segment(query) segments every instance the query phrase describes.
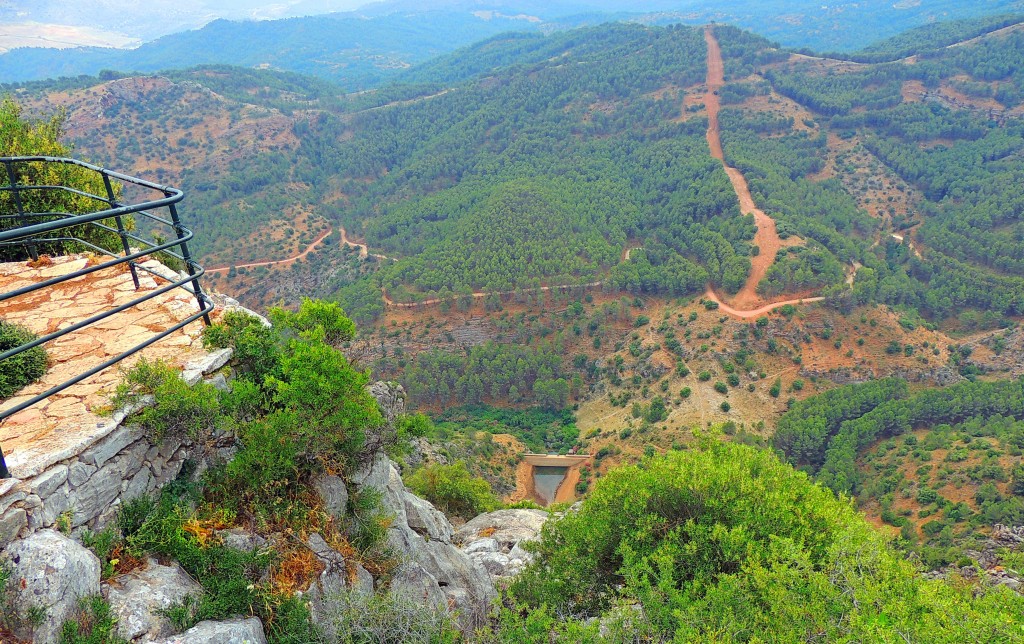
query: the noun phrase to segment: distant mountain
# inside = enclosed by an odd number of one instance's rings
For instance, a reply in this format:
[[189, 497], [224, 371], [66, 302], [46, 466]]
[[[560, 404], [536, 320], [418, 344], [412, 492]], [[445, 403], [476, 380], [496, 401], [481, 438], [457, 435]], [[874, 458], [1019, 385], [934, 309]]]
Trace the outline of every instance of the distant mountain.
[[201, 29], [166, 36], [132, 50], [89, 48], [62, 50], [31, 48], [16, 49], [0, 57], [0, 78], [9, 83], [65, 76], [94, 75], [105, 69], [143, 73], [208, 64], [227, 64], [252, 67], [266, 67], [315, 75], [341, 83], [347, 90], [354, 91], [378, 85], [396, 72], [438, 55], [504, 31], [537, 29], [539, 22], [498, 16], [480, 16], [462, 12], [422, 12], [412, 15], [368, 16], [350, 13], [271, 21], [214, 21]]
[[[105, 69], [142, 73], [210, 64], [264, 67], [304, 73], [339, 82], [348, 92], [378, 86], [393, 79], [401, 70], [507, 31], [544, 32], [614, 21], [634, 21], [652, 25], [726, 23], [749, 29], [786, 47], [831, 51], [851, 51], [909, 29], [942, 20], [965, 19], [1024, 10], [1024, 0], [931, 0], [927, 2], [880, 0], [841, 1], [824, 4], [819, 0], [655, 0], [640, 2], [619, 0], [393, 0], [365, 5], [360, 11], [275, 20], [247, 21], [214, 20], [200, 29], [168, 35], [131, 50], [94, 47], [63, 50], [20, 48], [0, 56], [0, 81], [15, 82], [96, 73]], [[97, 20], [116, 32], [135, 33], [146, 7], [135, 1], [121, 7], [127, 16], [116, 22], [101, 11]], [[305, 0], [281, 9], [287, 16], [335, 5], [327, 0]], [[56, 9], [41, 16], [54, 21], [82, 22], [83, 14]], [[238, 16], [246, 2], [233, 2], [209, 15]], [[188, 5], [169, 15], [176, 20], [196, 7]], [[14, 21], [7, 7], [0, 6], [0, 20]], [[43, 10], [34, 7], [26, 11], [31, 17]], [[262, 18], [270, 14], [256, 12], [251, 15]]]

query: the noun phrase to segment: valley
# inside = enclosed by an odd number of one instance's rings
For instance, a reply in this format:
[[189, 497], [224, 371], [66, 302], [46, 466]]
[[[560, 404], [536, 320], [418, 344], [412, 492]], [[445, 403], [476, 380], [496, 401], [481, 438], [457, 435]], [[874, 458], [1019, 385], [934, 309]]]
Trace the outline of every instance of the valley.
[[[321, 573], [305, 543], [320, 532], [383, 589], [397, 565], [379, 543], [406, 525], [440, 549], [465, 521], [479, 540], [462, 544], [490, 574], [507, 573], [507, 605], [477, 623], [479, 641], [599, 641], [604, 619], [628, 641], [707, 641], [723, 634], [725, 615], [769, 641], [869, 640], [899, 623], [907, 641], [966, 641], [964, 631], [922, 617], [966, 610], [963, 624], [991, 621], [1021, 606], [1024, 507], [1024, 23], [1020, 16], [987, 16], [917, 28], [854, 52], [793, 50], [731, 24], [627, 21], [545, 29], [543, 19], [436, 56], [364, 91], [282, 70], [205, 66], [146, 76], [71, 79], [15, 87], [11, 98], [32, 117], [64, 111], [63, 136], [84, 158], [111, 159], [187, 192], [182, 211], [198, 232], [194, 247], [212, 288], [268, 315], [273, 327], [228, 315], [211, 332], [210, 345], [233, 348], [238, 390], [209, 393], [225, 432], [238, 431], [242, 459], [215, 466], [191, 501], [201, 521], [237, 524], [291, 544], [274, 580], [276, 602]], [[473, 517], [549, 520], [530, 559]], [[330, 476], [355, 489], [380, 481], [384, 495], [346, 495], [341, 516], [330, 518], [311, 488]], [[387, 418], [364, 396], [366, 386], [389, 397]], [[379, 504], [401, 508], [395, 530]], [[368, 456], [365, 440], [388, 447], [385, 456]], [[256, 490], [242, 479], [267, 476]]]

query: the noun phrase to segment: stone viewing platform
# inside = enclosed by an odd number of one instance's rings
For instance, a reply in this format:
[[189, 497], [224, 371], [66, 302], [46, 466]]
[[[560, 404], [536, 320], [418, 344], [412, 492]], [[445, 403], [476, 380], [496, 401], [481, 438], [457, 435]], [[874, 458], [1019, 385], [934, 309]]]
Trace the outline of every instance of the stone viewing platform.
[[[194, 382], [224, 366], [230, 356], [229, 349], [207, 353], [201, 345], [202, 323], [187, 325], [122, 361], [0, 422], [0, 441], [13, 479], [0, 480], [0, 547], [16, 537], [53, 524], [59, 515], [70, 511], [72, 527], [96, 525], [100, 517], [115, 511], [120, 501], [152, 491], [175, 476], [188, 453], [188, 447], [175, 440], [157, 446], [121, 424], [125, 412], [110, 409], [109, 398], [119, 382], [121, 370], [143, 358], [163, 361], [181, 368], [187, 381]], [[45, 376], [0, 404], [2, 412], [96, 366], [196, 314], [200, 310], [193, 293], [177, 287], [109, 317], [45, 344], [49, 364]], [[98, 313], [125, 304], [163, 285], [146, 271], [139, 270], [140, 289], [136, 290], [127, 264], [86, 274], [0, 303], [0, 317], [42, 335], [57, 331]], [[0, 293], [78, 271], [98, 261], [86, 254], [0, 264]], [[181, 277], [154, 259], [139, 264], [173, 281]]]

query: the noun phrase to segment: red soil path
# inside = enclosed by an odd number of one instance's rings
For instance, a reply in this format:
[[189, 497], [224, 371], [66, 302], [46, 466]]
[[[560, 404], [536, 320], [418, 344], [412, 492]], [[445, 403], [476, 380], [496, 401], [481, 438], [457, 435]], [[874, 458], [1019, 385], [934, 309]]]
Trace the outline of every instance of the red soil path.
[[242, 264], [206, 269], [207, 273], [227, 272], [232, 268], [247, 268], [263, 266], [282, 265], [289, 265], [300, 259], [304, 258], [312, 252], [334, 231], [330, 228], [315, 240], [302, 252], [290, 258], [279, 260], [265, 261]]
[[[721, 161], [737, 195], [742, 214], [753, 214], [757, 230], [754, 242], [761, 252], [752, 259], [751, 271], [745, 284], [731, 301], [731, 306], [721, 308], [739, 311], [765, 303], [756, 293], [756, 288], [774, 262], [781, 245], [774, 220], [756, 207], [745, 178], [737, 169], [726, 164], [720, 138], [719, 120], [720, 102], [718, 92], [724, 84], [724, 66], [719, 45], [710, 27], [705, 29], [705, 38], [708, 48], [706, 90], [704, 101], [709, 123], [707, 139], [712, 157]], [[717, 296], [709, 289], [708, 296], [718, 301]], [[785, 303], [774, 303], [771, 307], [781, 306]]]

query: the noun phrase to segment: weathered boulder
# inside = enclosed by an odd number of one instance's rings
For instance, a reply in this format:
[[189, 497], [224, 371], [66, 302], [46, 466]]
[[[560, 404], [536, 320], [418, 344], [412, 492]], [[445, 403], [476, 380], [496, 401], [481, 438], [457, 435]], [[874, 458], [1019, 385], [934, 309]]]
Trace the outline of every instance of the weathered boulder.
[[46, 610], [43, 622], [31, 632], [17, 632], [18, 636], [27, 639], [32, 635], [37, 643], [57, 642], [63, 622], [75, 615], [81, 598], [98, 594], [100, 590], [100, 562], [92, 552], [60, 533], [52, 530], [40, 530], [23, 539], [10, 544], [2, 554], [13, 566], [14, 603], [23, 610], [38, 606]]
[[393, 596], [420, 605], [434, 607], [441, 611], [447, 607], [447, 597], [445, 591], [437, 584], [437, 579], [430, 574], [419, 564], [408, 560], [396, 570], [391, 582], [390, 591]]
[[318, 477], [313, 481], [313, 485], [321, 500], [326, 511], [338, 521], [345, 515], [349, 496], [347, 488], [343, 480], [337, 476], [324, 474]]
[[405, 403], [406, 395], [403, 387], [400, 384], [381, 381], [378, 381], [368, 386], [368, 391], [377, 401], [388, 425], [392, 426], [397, 417], [405, 413]]
[[468, 555], [472, 555], [477, 553], [498, 552], [500, 547], [496, 539], [490, 538], [481, 538], [472, 542], [462, 550]]
[[438, 510], [430, 503], [407, 491], [404, 494], [405, 508], [409, 527], [419, 534], [432, 540], [451, 543], [454, 532], [451, 524], [445, 515]]
[[323, 627], [330, 619], [330, 606], [332, 598], [344, 593], [372, 594], [374, 589], [373, 579], [369, 572], [356, 562], [347, 562], [342, 554], [334, 549], [318, 534], [313, 533], [306, 543], [325, 569], [313, 583], [306, 593], [310, 608], [313, 623]]
[[489, 604], [496, 594], [493, 582], [482, 567], [449, 543], [454, 531], [448, 519], [428, 502], [415, 496], [405, 488], [397, 469], [385, 456], [381, 455], [351, 479], [361, 490], [372, 487], [381, 491], [383, 509], [395, 518], [388, 532], [388, 543], [394, 551], [402, 554], [405, 560], [392, 579], [391, 592], [397, 596], [423, 603], [452, 607], [460, 615], [460, 621], [465, 628], [472, 628], [487, 611]]
[[481, 538], [490, 538], [496, 540], [504, 551], [508, 552], [514, 545], [524, 540], [536, 539], [549, 516], [546, 511], [534, 509], [507, 509], [481, 514], [458, 528], [455, 535], [456, 542], [466, 546]]
[[532, 555], [523, 548], [520, 544], [537, 539], [545, 522], [549, 519], [549, 514], [543, 510], [525, 509], [511, 509], [492, 512], [480, 515], [460, 527], [455, 534], [455, 542], [460, 544], [463, 552], [483, 567], [494, 580], [518, 574], [532, 559]]
[[160, 644], [266, 644], [267, 642], [262, 623], [258, 618], [253, 617], [248, 619], [240, 618], [222, 621], [203, 621], [185, 632], [160, 641]]
[[104, 594], [110, 604], [113, 613], [117, 618], [117, 634], [126, 639], [141, 642], [147, 642], [173, 634], [174, 629], [169, 619], [159, 613], [164, 610], [183, 601], [187, 596], [199, 597], [204, 589], [176, 564], [165, 566], [150, 558], [145, 568], [121, 576], [104, 587]]
[[498, 577], [508, 575], [508, 571], [511, 561], [508, 555], [498, 552], [483, 552], [475, 554], [472, 558], [481, 564], [490, 575]]
[[215, 531], [217, 536], [222, 540], [223, 544], [227, 547], [246, 552], [250, 552], [261, 549], [267, 546], [267, 540], [261, 536], [244, 528], [236, 527], [235, 528], [225, 529]]
[[[349, 480], [358, 488], [375, 488], [385, 492], [389, 483], [390, 471], [393, 465], [384, 453], [380, 452], [350, 475]], [[404, 513], [404, 501], [402, 507]]]

